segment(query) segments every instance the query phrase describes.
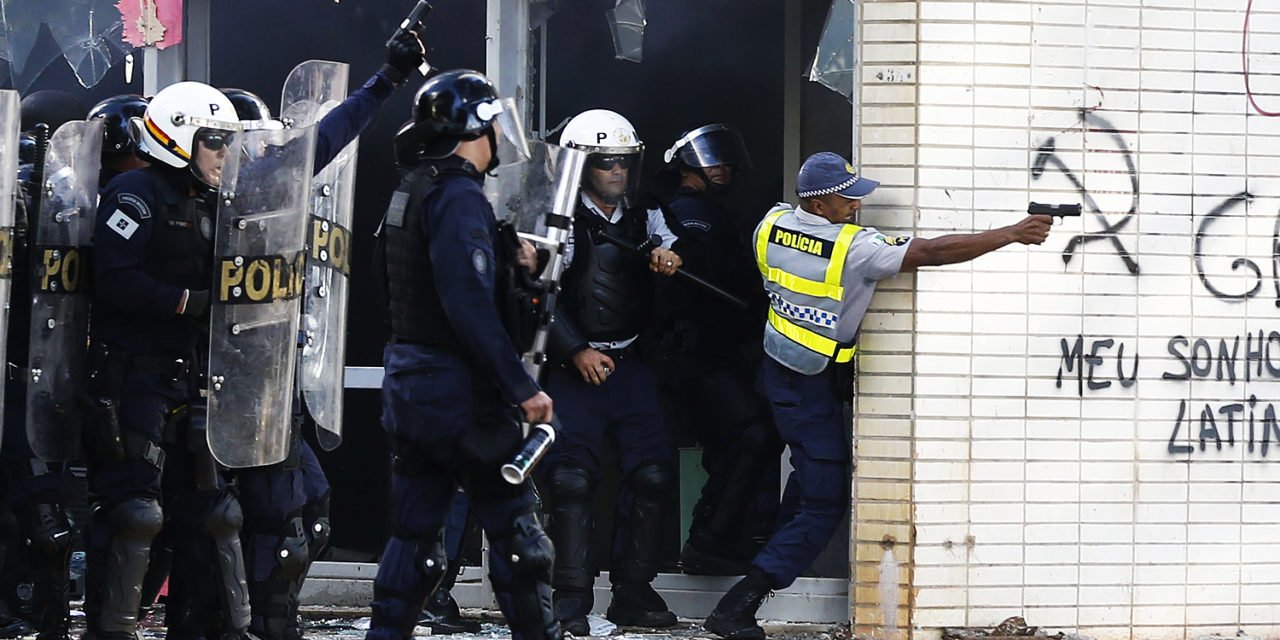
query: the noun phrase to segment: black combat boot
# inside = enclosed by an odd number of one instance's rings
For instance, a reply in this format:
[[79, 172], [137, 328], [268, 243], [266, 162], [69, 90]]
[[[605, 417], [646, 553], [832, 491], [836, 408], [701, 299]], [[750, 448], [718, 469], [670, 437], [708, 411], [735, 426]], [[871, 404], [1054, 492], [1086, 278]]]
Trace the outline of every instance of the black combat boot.
[[22, 619], [11, 614], [7, 606], [0, 600], [0, 639], [12, 639], [34, 634], [35, 630], [29, 623]]
[[680, 554], [680, 562], [683, 573], [690, 575], [725, 576], [741, 576], [748, 572], [752, 558], [737, 552], [729, 545], [725, 544], [726, 537], [720, 537], [720, 544], [715, 544], [716, 535], [707, 529], [693, 529]]
[[733, 586], [720, 601], [704, 623], [705, 630], [728, 640], [764, 640], [766, 634], [756, 621], [755, 616], [762, 603], [771, 593], [771, 587], [767, 576], [758, 568], [752, 567], [745, 577]]
[[463, 619], [458, 605], [451, 595], [450, 590], [442, 586], [435, 591], [426, 603], [417, 625], [430, 627], [432, 635], [447, 635], [459, 633], [479, 633], [482, 627], [477, 621]]
[[593, 606], [593, 594], [588, 591], [581, 591], [565, 589], [556, 589], [553, 596], [555, 617], [559, 621], [563, 632], [577, 637], [586, 637], [590, 635], [589, 625], [587, 617]]
[[667, 604], [649, 583], [620, 583], [612, 586], [612, 599], [606, 615], [607, 619], [621, 626], [656, 628], [670, 627], [676, 625], [676, 616], [668, 608]]

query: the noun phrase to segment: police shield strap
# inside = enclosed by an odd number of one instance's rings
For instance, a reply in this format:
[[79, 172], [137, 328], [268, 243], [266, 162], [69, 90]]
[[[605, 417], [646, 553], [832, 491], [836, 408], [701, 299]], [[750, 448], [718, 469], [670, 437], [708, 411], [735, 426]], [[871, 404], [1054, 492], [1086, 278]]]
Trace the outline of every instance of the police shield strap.
[[[313, 178], [309, 197], [302, 325], [303, 339], [299, 383], [306, 409], [316, 425], [318, 441], [325, 450], [332, 450], [341, 443], [342, 431], [346, 323], [350, 281], [351, 230], [358, 140], [354, 140]], [[293, 127], [311, 127], [343, 101], [347, 95], [348, 64], [313, 60], [298, 65], [287, 78], [282, 94], [282, 118]]]
[[[68, 461], [80, 458], [81, 409], [79, 404], [85, 376], [87, 334], [91, 294], [91, 260], [89, 255], [96, 213], [103, 121], [68, 121], [53, 134], [45, 157], [43, 190], [39, 211], [29, 225], [32, 230], [29, 252], [32, 262], [32, 306], [27, 384], [27, 427], [30, 443], [37, 456], [49, 461]], [[126, 216], [119, 214], [121, 226], [138, 225]]]
[[314, 147], [314, 126], [281, 130], [255, 130], [237, 134], [222, 170], [214, 244], [214, 289], [211, 296], [208, 380], [208, 441], [214, 456], [223, 466], [238, 468], [269, 465], [283, 461], [289, 453], [298, 331], [306, 265], [305, 245]]
[[[5, 349], [7, 341], [8, 317], [11, 289], [12, 242], [16, 203], [19, 195], [17, 191], [17, 172], [20, 120], [18, 93], [11, 90], [2, 90], [0, 94], [0, 363], [7, 362]], [[0, 415], [4, 415], [4, 396], [0, 393]], [[0, 423], [0, 434], [4, 427]]]

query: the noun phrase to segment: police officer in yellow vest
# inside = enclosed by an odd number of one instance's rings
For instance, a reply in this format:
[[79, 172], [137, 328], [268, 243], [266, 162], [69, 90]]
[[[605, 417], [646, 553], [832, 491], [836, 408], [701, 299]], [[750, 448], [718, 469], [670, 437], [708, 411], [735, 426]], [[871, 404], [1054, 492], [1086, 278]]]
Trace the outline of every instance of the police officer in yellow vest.
[[933, 239], [889, 236], [854, 223], [863, 198], [878, 186], [878, 182], [858, 176], [853, 167], [837, 154], [826, 152], [808, 157], [799, 173], [796, 186], [801, 208], [778, 204], [757, 227], [754, 238], [756, 259], [771, 303], [763, 341], [766, 354], [760, 376], [782, 439], [790, 446], [793, 471], [786, 484], [777, 533], [753, 561], [749, 573], [729, 590], [705, 622], [706, 630], [732, 640], [759, 640], [765, 637], [754, 616], [769, 591], [789, 587], [828, 544], [849, 504], [850, 456], [842, 408], [851, 378], [839, 374], [852, 364], [859, 328], [878, 280], [920, 267], [965, 262], [1010, 244], [1040, 244], [1046, 239], [1052, 220], [1047, 216], [1029, 216], [1015, 225], [974, 234], [951, 235]]

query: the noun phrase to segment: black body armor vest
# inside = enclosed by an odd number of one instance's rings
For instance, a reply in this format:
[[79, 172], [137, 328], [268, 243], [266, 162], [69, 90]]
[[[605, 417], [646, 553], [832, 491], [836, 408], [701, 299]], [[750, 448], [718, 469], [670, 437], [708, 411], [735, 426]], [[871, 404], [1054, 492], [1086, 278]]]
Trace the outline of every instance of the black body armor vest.
[[616, 225], [607, 221], [581, 204], [575, 214], [575, 244], [573, 261], [565, 277], [564, 294], [562, 298], [583, 336], [588, 342], [604, 342], [628, 339], [637, 335], [645, 326], [651, 310], [652, 284], [648, 269], [648, 258], [604, 239], [604, 233], [622, 240], [631, 247], [638, 246], [647, 239], [647, 212], [641, 209], [627, 210]]
[[449, 175], [466, 176], [464, 171], [442, 171], [439, 166], [430, 165], [416, 169], [405, 177], [393, 196], [384, 225], [384, 260], [391, 331], [394, 339], [456, 349], [457, 338], [448, 320], [434, 280], [434, 268], [429, 258], [428, 240], [422, 228], [423, 205], [438, 185], [439, 180], [447, 179]]

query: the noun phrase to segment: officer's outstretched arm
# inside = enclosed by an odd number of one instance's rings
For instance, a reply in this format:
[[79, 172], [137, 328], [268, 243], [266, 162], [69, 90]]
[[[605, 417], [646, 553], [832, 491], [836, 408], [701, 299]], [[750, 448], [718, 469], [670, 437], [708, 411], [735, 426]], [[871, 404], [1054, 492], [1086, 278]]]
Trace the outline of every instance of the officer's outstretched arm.
[[496, 308], [495, 277], [496, 263], [490, 231], [493, 219], [492, 211], [480, 191], [444, 192], [433, 210], [437, 215], [422, 215], [436, 285], [451, 326], [468, 351], [488, 371], [507, 400], [513, 404], [521, 404], [541, 390], [527, 373]]
[[913, 238], [903, 259], [901, 271], [913, 271], [920, 267], [945, 265], [966, 262], [1010, 244], [1040, 244], [1046, 239], [1053, 219], [1045, 215], [1033, 215], [1025, 218], [1017, 224], [974, 234], [958, 234], [929, 239], [923, 238]]
[[108, 191], [101, 201], [93, 235], [94, 294], [96, 303], [106, 304], [138, 314], [159, 317], [171, 317], [177, 313], [186, 290], [160, 281], [144, 272], [141, 268], [154, 223], [150, 207], [143, 197], [116, 189]]
[[388, 48], [387, 63], [361, 87], [328, 113], [318, 124], [314, 169], [318, 175], [350, 142], [356, 138], [371, 124], [381, 107], [392, 94], [424, 61], [423, 46], [414, 33], [406, 32], [393, 38]]

